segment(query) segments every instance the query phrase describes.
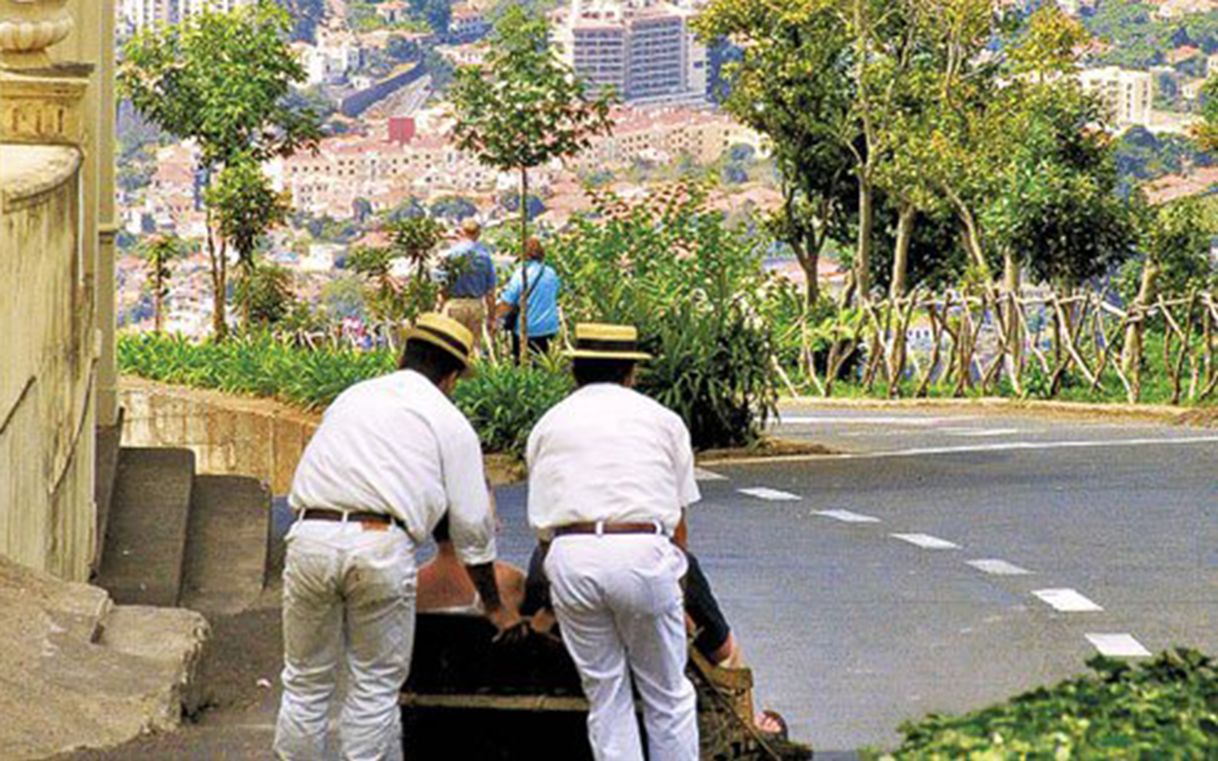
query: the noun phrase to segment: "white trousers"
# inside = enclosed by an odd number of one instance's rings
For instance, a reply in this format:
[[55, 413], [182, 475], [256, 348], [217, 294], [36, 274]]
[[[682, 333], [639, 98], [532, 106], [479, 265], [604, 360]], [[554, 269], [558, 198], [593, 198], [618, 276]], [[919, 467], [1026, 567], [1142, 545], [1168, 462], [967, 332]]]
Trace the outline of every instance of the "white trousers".
[[281, 759], [316, 761], [323, 758], [330, 704], [336, 689], [338, 665], [343, 662], [347, 672], [347, 688], [338, 730], [341, 758], [353, 761], [396, 760], [402, 757], [399, 693], [409, 671], [415, 624], [416, 570], [413, 544], [406, 533], [394, 525], [383, 531], [369, 530], [357, 523], [298, 521], [287, 535], [283, 615], [285, 662], [282, 678], [284, 690], [275, 732], [274, 753]]
[[685, 674], [687, 647], [683, 601], [679, 581], [687, 566], [684, 555], [661, 535], [569, 535], [553, 541], [545, 563], [555, 609], [566, 647], [578, 669], [589, 705], [588, 728], [593, 754], [598, 761], [642, 761], [643, 753], [633, 704], [631, 676], [642, 700], [650, 761], [698, 761], [698, 738], [695, 691]]

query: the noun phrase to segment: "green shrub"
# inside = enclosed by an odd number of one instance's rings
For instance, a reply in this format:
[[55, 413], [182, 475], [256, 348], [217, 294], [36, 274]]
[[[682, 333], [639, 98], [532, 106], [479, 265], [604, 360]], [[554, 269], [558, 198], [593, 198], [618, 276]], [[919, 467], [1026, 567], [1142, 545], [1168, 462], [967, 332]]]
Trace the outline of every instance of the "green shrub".
[[705, 210], [700, 190], [677, 185], [666, 195], [648, 204], [627, 204], [612, 196], [596, 196], [594, 215], [580, 219], [551, 246], [551, 260], [564, 280], [563, 305], [568, 319], [636, 324], [642, 344], [656, 359], [641, 366], [639, 389], [680, 414], [691, 430], [695, 447], [699, 449], [753, 444], [762, 433], [768, 417], [775, 412], [779, 381], [773, 370], [776, 353], [772, 324], [766, 319], [767, 295], [775, 285], [762, 266], [763, 249], [742, 231], [727, 227], [722, 215]]
[[[323, 409], [352, 384], [391, 372], [396, 368], [396, 357], [388, 350], [361, 351], [330, 345], [310, 350], [277, 340], [267, 334], [244, 335], [221, 342], [195, 343], [182, 337], [147, 334], [119, 336], [118, 361], [122, 372], [162, 382], [222, 391], [228, 393], [273, 398], [310, 410]], [[545, 361], [524, 370], [513, 365], [480, 365], [476, 374], [458, 384], [453, 400], [471, 420], [486, 451], [523, 455], [531, 428], [546, 411], [569, 393], [574, 382], [559, 364]]]
[[1052, 687], [1034, 690], [1001, 704], [959, 717], [932, 716], [901, 726], [905, 740], [892, 757], [899, 759], [1065, 759], [1218, 758], [1218, 673], [1211, 658], [1194, 651], [1179, 648], [1136, 666], [1098, 656], [1087, 662], [1096, 673], [1069, 680]]
[[458, 383], [453, 400], [470, 420], [479, 435], [484, 451], [505, 453], [524, 456], [529, 434], [542, 415], [569, 394], [573, 387], [573, 381], [567, 373], [537, 365], [523, 368], [510, 364], [482, 364], [475, 375]]

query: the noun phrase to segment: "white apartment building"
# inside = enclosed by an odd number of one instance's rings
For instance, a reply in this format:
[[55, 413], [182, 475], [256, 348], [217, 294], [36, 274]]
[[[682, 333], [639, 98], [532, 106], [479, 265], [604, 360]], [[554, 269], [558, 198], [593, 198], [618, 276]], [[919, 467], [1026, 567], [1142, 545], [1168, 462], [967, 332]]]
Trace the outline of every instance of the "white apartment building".
[[172, 23], [174, 19], [173, 14], [174, 0], [122, 0], [119, 8], [120, 18], [131, 30], [139, 32], [151, 27]]
[[706, 47], [696, 40], [690, 22], [696, 13], [692, 4], [667, 2], [663, 0], [573, 0], [571, 7], [556, 12], [554, 41], [558, 54], [581, 77], [598, 89], [612, 88], [623, 101], [631, 104], [692, 102], [706, 100], [708, 85], [708, 57]]
[[227, 12], [241, 6], [253, 4], [254, 0], [175, 0], [178, 21], [209, 10], [221, 12]]
[[1114, 126], [1118, 129], [1134, 126], [1150, 127], [1153, 101], [1153, 76], [1150, 72], [1124, 69], [1114, 66], [1100, 68], [1084, 69], [1079, 75], [1082, 86], [1086, 92], [1098, 94], [1107, 109]]

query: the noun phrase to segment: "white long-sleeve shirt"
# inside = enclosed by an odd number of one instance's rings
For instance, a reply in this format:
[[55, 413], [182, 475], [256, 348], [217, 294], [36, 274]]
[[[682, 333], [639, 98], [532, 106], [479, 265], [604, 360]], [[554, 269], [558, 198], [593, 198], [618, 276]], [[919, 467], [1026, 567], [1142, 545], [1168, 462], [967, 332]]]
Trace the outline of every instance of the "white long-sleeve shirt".
[[581, 388], [544, 415], [530, 435], [527, 452], [529, 469], [528, 513], [531, 527], [542, 537], [558, 526], [584, 521], [629, 522], [659, 521], [670, 535], [676, 529], [685, 507], [701, 499], [694, 472], [694, 460], [689, 431], [679, 416], [648, 397], [617, 384], [594, 384]]
[[465, 564], [486, 564], [496, 559], [495, 533], [478, 438], [468, 420], [432, 382], [418, 372], [402, 371], [356, 384], [341, 394], [326, 411], [297, 468], [289, 499], [293, 509], [315, 508], [382, 513], [400, 518], [416, 546], [424, 542], [447, 510], [451, 534], [457, 554]]

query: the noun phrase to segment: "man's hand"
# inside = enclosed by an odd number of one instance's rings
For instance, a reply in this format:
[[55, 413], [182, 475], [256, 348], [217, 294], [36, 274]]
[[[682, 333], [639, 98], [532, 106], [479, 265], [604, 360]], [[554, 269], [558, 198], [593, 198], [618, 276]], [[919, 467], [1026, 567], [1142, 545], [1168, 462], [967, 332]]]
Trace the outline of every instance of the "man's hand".
[[529, 629], [528, 622], [521, 618], [518, 612], [501, 605], [493, 609], [488, 609], [486, 613], [487, 619], [499, 630], [492, 641], [496, 643], [513, 644], [521, 641], [528, 635]]

